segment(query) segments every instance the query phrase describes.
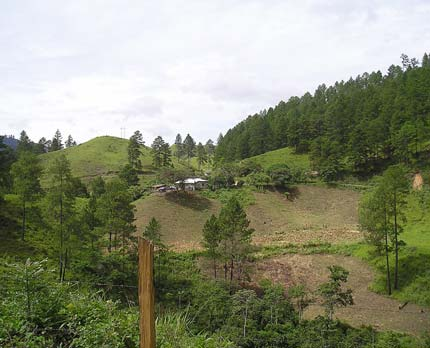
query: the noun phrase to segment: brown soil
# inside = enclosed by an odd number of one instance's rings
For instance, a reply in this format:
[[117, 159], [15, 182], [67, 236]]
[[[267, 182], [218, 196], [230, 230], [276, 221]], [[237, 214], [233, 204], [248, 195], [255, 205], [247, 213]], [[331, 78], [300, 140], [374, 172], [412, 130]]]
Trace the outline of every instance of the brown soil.
[[[392, 330], [417, 335], [430, 328], [430, 310], [408, 303], [403, 309], [399, 311], [400, 302], [382, 295], [370, 291], [369, 287], [373, 280], [374, 274], [371, 268], [364, 262], [355, 258], [337, 255], [295, 255], [286, 255], [259, 262], [256, 266], [253, 280], [269, 279], [282, 284], [287, 288], [293, 285], [304, 284], [309, 291], [315, 291], [320, 283], [327, 281], [329, 273], [327, 267], [331, 265], [340, 265], [350, 272], [347, 287], [353, 288], [354, 305], [346, 308], [337, 309], [335, 314], [339, 319], [344, 320], [354, 326], [371, 325], [379, 330]], [[305, 318], [311, 318], [324, 313], [322, 307], [316, 302], [305, 311]]]

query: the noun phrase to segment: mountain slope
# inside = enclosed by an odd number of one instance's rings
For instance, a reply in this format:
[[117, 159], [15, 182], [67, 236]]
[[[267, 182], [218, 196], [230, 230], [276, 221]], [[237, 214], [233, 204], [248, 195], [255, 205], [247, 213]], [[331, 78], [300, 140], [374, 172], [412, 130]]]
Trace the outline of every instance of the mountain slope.
[[[82, 178], [87, 178], [100, 175], [107, 176], [117, 173], [127, 162], [127, 152], [128, 140], [110, 136], [100, 136], [77, 146], [41, 155], [42, 162], [45, 168], [56, 158], [64, 153], [71, 163], [72, 175]], [[150, 154], [150, 150], [144, 147], [142, 157], [142, 163], [146, 166], [150, 165], [152, 160]]]
[[308, 154], [295, 154], [292, 148], [287, 147], [276, 150], [271, 151], [255, 156], [243, 160], [244, 163], [249, 162], [253, 162], [261, 165], [264, 169], [268, 169], [271, 165], [278, 164], [286, 164], [290, 167], [294, 167], [302, 169], [306, 171], [310, 170], [310, 162]]

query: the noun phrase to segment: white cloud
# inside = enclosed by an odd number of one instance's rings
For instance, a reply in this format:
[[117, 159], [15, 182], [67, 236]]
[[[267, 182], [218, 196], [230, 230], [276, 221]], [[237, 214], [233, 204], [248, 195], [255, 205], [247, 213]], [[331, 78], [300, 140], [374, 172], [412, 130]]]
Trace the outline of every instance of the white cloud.
[[221, 0], [217, 1], [185, 0], [158, 1], [118, 0], [58, 2], [53, 0], [25, 1], [5, 0], [0, 17], [0, 133], [18, 133], [25, 128], [34, 141], [43, 136], [50, 138], [58, 127], [65, 135], [70, 133], [80, 142], [102, 134], [120, 135], [120, 127], [126, 127], [129, 136], [135, 129], [141, 129], [148, 144], [159, 134], [172, 142], [177, 132], [190, 133], [200, 141], [216, 137], [249, 114], [274, 105], [280, 100], [315, 89], [319, 83], [329, 84], [367, 71], [384, 70], [391, 64], [398, 62], [402, 52], [419, 58], [430, 45], [430, 5], [425, 1], [372, 1], [350, 2], [341, 1]]

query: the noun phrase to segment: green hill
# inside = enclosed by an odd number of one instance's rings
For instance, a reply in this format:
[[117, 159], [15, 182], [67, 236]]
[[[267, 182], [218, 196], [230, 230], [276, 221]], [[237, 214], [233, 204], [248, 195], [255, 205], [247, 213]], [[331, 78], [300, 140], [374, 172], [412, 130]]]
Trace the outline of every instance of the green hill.
[[243, 160], [244, 163], [249, 162], [254, 162], [261, 165], [265, 169], [269, 168], [272, 164], [286, 164], [291, 167], [297, 167], [306, 170], [310, 170], [310, 165], [309, 156], [306, 154], [295, 154], [292, 148], [288, 147], [287, 147], [271, 151], [252, 157]]
[[[42, 160], [44, 167], [48, 167], [53, 160], [64, 153], [71, 163], [72, 175], [82, 178], [86, 178], [100, 175], [107, 176], [119, 171], [121, 167], [127, 163], [127, 150], [128, 140], [110, 136], [100, 136], [77, 146], [65, 149], [59, 151], [51, 152], [41, 155]], [[147, 158], [149, 154], [144, 154], [143, 159]]]
[[[43, 166], [47, 169], [53, 160], [62, 154], [65, 154], [71, 164], [72, 174], [84, 180], [88, 180], [96, 176], [108, 177], [117, 174], [120, 170], [127, 162], [127, 154], [128, 140], [111, 136], [100, 136], [79, 145], [58, 151], [46, 153], [41, 155]], [[151, 176], [155, 173], [152, 164], [151, 148], [147, 147], [142, 147], [142, 154], [141, 159], [143, 166], [145, 176]], [[177, 158], [172, 155], [172, 162], [175, 167], [180, 167], [185, 166], [186, 162], [178, 162]], [[197, 168], [197, 161], [195, 157], [190, 160], [190, 166]]]

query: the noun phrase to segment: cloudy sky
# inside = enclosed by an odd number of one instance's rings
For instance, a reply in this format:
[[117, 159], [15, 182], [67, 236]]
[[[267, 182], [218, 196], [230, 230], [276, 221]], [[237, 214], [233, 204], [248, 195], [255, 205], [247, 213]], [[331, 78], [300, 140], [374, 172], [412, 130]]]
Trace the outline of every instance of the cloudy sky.
[[420, 59], [425, 51], [430, 51], [430, 1], [424, 0], [351, 1], [282, 0], [84, 0], [2, 0], [0, 15], [0, 134], [18, 134], [23, 129], [36, 141], [43, 136], [51, 138], [58, 127], [65, 138], [70, 132], [79, 143], [98, 135], [120, 135], [120, 128], [125, 126], [127, 138], [136, 129], [141, 130], [147, 143], [159, 134], [172, 142], [176, 133], [190, 133], [200, 142], [215, 137], [248, 115], [315, 88], [322, 83], [329, 84], [367, 71], [380, 70], [384, 72], [391, 63], [400, 63], [401, 52]]

